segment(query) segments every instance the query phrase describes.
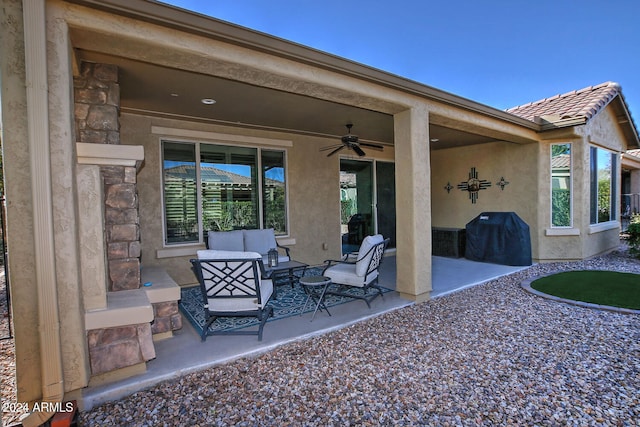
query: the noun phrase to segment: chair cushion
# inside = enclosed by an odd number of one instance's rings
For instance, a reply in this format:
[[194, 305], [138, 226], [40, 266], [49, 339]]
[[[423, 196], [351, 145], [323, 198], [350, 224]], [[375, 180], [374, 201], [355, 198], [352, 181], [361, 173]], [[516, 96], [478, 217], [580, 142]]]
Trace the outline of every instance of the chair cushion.
[[208, 308], [210, 311], [221, 312], [236, 312], [257, 310], [263, 308], [270, 299], [273, 292], [273, 285], [271, 279], [262, 279], [260, 285], [261, 304], [260, 302], [259, 304], [256, 298], [208, 298]]
[[384, 241], [383, 236], [379, 234], [371, 236], [367, 236], [363, 241], [358, 252], [358, 260], [356, 263], [355, 271], [356, 275], [361, 276], [361, 277], [365, 275], [371, 259], [374, 252], [368, 253], [373, 246]]
[[262, 255], [267, 254], [270, 249], [277, 247], [274, 230], [272, 229], [252, 230], [243, 230], [244, 234], [244, 250], [256, 252]]
[[208, 233], [208, 248], [211, 250], [243, 251], [244, 251], [244, 237], [243, 230], [235, 230], [233, 231], [220, 232], [210, 231]]
[[358, 287], [363, 287], [371, 282], [378, 277], [378, 270], [374, 271], [369, 274], [366, 279], [362, 276], [358, 276], [355, 272], [355, 266], [352, 264], [336, 264], [326, 270], [323, 274], [325, 276], [331, 278], [333, 283], [353, 286]]

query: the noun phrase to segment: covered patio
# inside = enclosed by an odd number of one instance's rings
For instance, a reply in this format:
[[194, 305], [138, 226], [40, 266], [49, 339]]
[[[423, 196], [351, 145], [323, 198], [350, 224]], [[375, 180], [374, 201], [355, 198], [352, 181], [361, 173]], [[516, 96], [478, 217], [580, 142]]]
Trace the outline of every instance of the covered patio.
[[[14, 313], [18, 401], [63, 401], [77, 398], [87, 407], [183, 373], [265, 351], [287, 342], [323, 333], [510, 273], [513, 269], [432, 256], [434, 228], [461, 230], [482, 212], [516, 212], [531, 228], [531, 253], [535, 262], [587, 258], [616, 247], [618, 240], [617, 208], [612, 204], [601, 224], [591, 222], [589, 186], [598, 171], [590, 156], [616, 160], [621, 151], [639, 142], [618, 85], [603, 84], [578, 93], [609, 103], [594, 122], [590, 115], [558, 120], [553, 109], [513, 114], [389, 73], [215, 19], [146, 0], [43, 0], [9, 3], [3, 13], [17, 25], [0, 31], [16, 54], [2, 59], [3, 150], [7, 196], [7, 226], [11, 256], [8, 267]], [[336, 307], [332, 317], [317, 315], [313, 322], [296, 316], [266, 325], [263, 342], [244, 337], [215, 337], [203, 343], [179, 315], [180, 288], [196, 283], [189, 260], [205, 247], [209, 231], [274, 228], [278, 245], [291, 248], [292, 259], [312, 266], [345, 253], [343, 237], [381, 234], [393, 243], [380, 283], [395, 291], [375, 300], [371, 310], [359, 300]], [[576, 175], [572, 229], [551, 224], [552, 147], [575, 154]], [[357, 215], [362, 228], [348, 229], [348, 219]], [[34, 414], [29, 423], [43, 421], [51, 414]], [[156, 272], [167, 288], [145, 276]], [[356, 183], [340, 178], [344, 173], [357, 176]]]
[[[369, 310], [363, 301], [357, 300], [331, 307], [332, 317], [320, 311], [311, 322], [311, 313], [285, 318], [267, 323], [262, 342], [251, 336], [212, 336], [202, 343], [197, 332], [188, 321], [184, 321], [182, 330], [175, 332], [173, 338], [155, 342], [157, 359], [148, 362], [146, 372], [124, 379], [89, 387], [83, 390], [79, 405], [83, 411], [108, 401], [115, 400], [163, 381], [181, 376], [191, 372], [232, 361], [239, 358], [255, 356], [285, 344], [323, 334], [346, 327], [367, 319], [414, 304], [415, 302], [402, 298], [396, 290], [396, 254], [386, 256], [380, 268], [379, 285], [395, 291], [386, 293], [383, 298], [375, 298]], [[432, 260], [433, 266], [433, 298], [439, 297], [501, 277], [526, 268], [469, 261], [463, 258], [450, 258], [434, 256]]]

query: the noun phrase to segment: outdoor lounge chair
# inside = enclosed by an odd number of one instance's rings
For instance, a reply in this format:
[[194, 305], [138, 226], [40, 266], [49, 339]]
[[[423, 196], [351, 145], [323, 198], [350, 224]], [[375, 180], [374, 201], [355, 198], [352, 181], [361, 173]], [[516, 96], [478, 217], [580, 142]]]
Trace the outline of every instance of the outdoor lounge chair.
[[[269, 317], [273, 315], [273, 308], [266, 305], [273, 294], [273, 285], [271, 279], [263, 278], [264, 267], [261, 255], [253, 252], [220, 251], [212, 250], [202, 250], [198, 252], [198, 259], [191, 259], [202, 292], [206, 321], [201, 336], [203, 342], [208, 335], [258, 335], [258, 340], [262, 340], [263, 328]], [[209, 331], [209, 326], [219, 317], [237, 317], [246, 316], [256, 317], [260, 321], [258, 330]]]
[[[382, 296], [382, 289], [378, 285], [378, 269], [382, 261], [383, 255], [390, 239], [385, 239], [380, 234], [372, 236], [367, 236], [363, 241], [357, 254], [349, 254], [341, 260], [325, 260], [326, 265], [321, 275], [331, 278], [333, 284], [341, 285], [337, 291], [328, 291], [327, 294], [341, 295], [364, 300], [369, 308], [371, 308], [370, 302], [378, 296]], [[346, 293], [344, 290], [349, 287], [355, 287], [362, 288], [362, 295], [351, 293]], [[372, 296], [368, 296], [368, 292], [370, 288], [378, 290]]]

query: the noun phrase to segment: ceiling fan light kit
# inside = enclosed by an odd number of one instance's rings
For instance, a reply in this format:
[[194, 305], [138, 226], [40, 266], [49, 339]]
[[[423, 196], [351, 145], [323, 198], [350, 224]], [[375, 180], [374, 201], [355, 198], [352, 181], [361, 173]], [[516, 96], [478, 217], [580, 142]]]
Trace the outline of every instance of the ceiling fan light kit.
[[348, 123], [346, 125], [348, 133], [341, 138], [341, 144], [334, 145], [320, 148], [320, 151], [325, 151], [332, 150], [326, 155], [329, 157], [344, 149], [345, 148], [353, 150], [360, 157], [367, 155], [366, 154], [361, 147], [365, 147], [371, 149], [379, 151], [383, 151], [383, 145], [360, 142], [358, 136], [351, 134], [351, 129], [354, 124]]

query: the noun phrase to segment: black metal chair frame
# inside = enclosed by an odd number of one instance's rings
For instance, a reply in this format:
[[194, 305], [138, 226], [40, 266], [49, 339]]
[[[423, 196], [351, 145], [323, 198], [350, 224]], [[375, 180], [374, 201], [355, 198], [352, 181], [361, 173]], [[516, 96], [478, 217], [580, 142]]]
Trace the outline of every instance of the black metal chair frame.
[[[273, 316], [273, 308], [266, 305], [268, 301], [263, 301], [260, 291], [260, 277], [265, 278], [265, 269], [261, 259], [190, 259], [200, 285], [206, 316], [206, 322], [201, 335], [201, 341], [205, 341], [207, 336], [214, 335], [257, 335], [260, 342], [262, 340], [263, 328], [269, 317]], [[219, 317], [255, 317], [260, 321], [258, 330], [209, 331], [210, 325]], [[209, 304], [209, 298], [232, 299], [253, 299], [263, 307], [255, 310], [221, 311], [210, 309]]]
[[[373, 254], [370, 260], [365, 274], [362, 279], [364, 285], [362, 286], [363, 294], [362, 296], [344, 292], [344, 288], [360, 287], [346, 284], [333, 283], [339, 285], [339, 289], [325, 292], [330, 294], [360, 299], [364, 300], [369, 308], [371, 308], [370, 302], [380, 295], [384, 299], [382, 288], [378, 284], [378, 276], [368, 284], [365, 283], [367, 278], [370, 274], [378, 269], [383, 260], [384, 252], [390, 241], [390, 237], [383, 241], [374, 245], [361, 259], [366, 258], [371, 252]], [[323, 271], [322, 275], [332, 266], [339, 264], [349, 264], [355, 266], [356, 261], [349, 261], [349, 256], [354, 254], [348, 254], [341, 260], [325, 260], [326, 265]], [[367, 297], [370, 288], [378, 290], [371, 296]]]

